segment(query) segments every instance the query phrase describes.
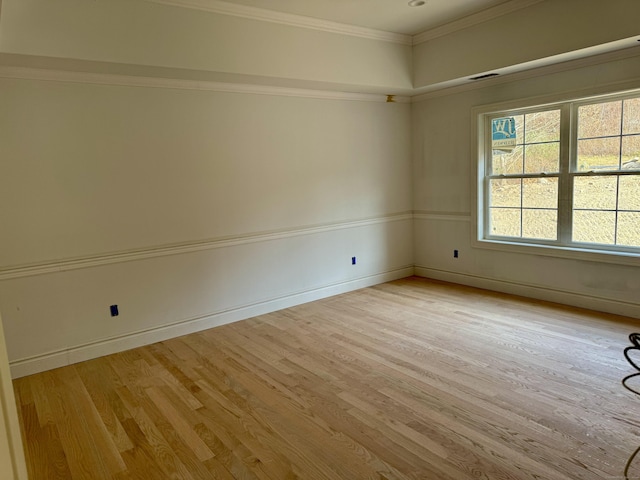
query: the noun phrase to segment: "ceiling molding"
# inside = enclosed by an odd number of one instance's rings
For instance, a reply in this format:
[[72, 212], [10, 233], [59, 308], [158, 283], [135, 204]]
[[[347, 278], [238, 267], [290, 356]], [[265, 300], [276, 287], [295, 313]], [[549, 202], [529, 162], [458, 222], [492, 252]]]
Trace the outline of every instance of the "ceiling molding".
[[[7, 66], [0, 66], [0, 78], [63, 82], [73, 83], [137, 87], [209, 91], [218, 92], [310, 98], [328, 100], [356, 101], [380, 103], [388, 103], [388, 95], [324, 90], [318, 90], [262, 85], [181, 79], [114, 74], [69, 71], [40, 68]], [[393, 103], [411, 103], [410, 97], [393, 95]]]
[[514, 12], [534, 5], [546, 0], [510, 0], [512, 1], [492, 7], [482, 11], [434, 28], [413, 36], [413, 45], [417, 45], [439, 37], [453, 33]]
[[[455, 94], [467, 91], [485, 88], [506, 83], [544, 76], [615, 61], [640, 56], [640, 47], [632, 47], [583, 58], [576, 59], [548, 65], [540, 66], [495, 77], [486, 80], [472, 81], [458, 85], [449, 87], [436, 89], [422, 94], [418, 94], [411, 97], [411, 103], [417, 103], [431, 99]], [[626, 80], [622, 82], [615, 82], [623, 85], [630, 82]]]
[[229, 3], [222, 0], [143, 0], [149, 2], [172, 6], [192, 9], [268, 22], [328, 32], [411, 46], [413, 41], [411, 35], [407, 35], [351, 25], [299, 15], [273, 11], [256, 7]]

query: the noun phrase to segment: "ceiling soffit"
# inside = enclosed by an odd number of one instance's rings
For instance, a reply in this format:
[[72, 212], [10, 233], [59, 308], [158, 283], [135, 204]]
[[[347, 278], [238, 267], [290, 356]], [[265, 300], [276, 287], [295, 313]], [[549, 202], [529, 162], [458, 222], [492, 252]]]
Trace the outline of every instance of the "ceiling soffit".
[[511, 0], [450, 22], [415, 35], [410, 35], [359, 26], [295, 14], [275, 11], [248, 5], [228, 2], [221, 0], [143, 0], [148, 2], [199, 10], [220, 14], [271, 22], [286, 25], [312, 29], [407, 45], [414, 45], [499, 17], [546, 0]]

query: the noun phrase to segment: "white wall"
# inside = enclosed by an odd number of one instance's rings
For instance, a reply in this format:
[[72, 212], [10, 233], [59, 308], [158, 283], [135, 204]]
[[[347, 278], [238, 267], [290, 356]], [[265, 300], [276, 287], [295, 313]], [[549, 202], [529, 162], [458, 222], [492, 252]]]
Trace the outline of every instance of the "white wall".
[[[510, 254], [470, 248], [470, 110], [477, 105], [562, 91], [572, 92], [639, 78], [638, 63], [631, 59], [553, 75], [503, 83], [487, 83], [487, 88], [440, 93], [414, 105], [384, 102], [384, 97], [327, 92], [337, 90], [385, 93], [412, 91], [412, 48], [405, 43], [340, 34], [137, 0], [3, 0], [0, 34], [0, 205], [0, 299], [13, 375], [19, 376], [155, 341], [413, 273], [416, 262], [420, 274], [638, 315], [636, 276], [632, 267]], [[559, 14], [545, 42], [529, 42], [526, 49], [499, 49], [503, 41], [495, 26], [508, 25], [517, 17], [526, 30], [530, 18], [521, 11], [416, 46], [416, 86], [451, 79], [471, 70], [527, 60], [629, 35], [635, 26], [625, 8], [636, 8], [636, 2], [618, 0], [603, 13], [603, 26], [618, 22], [619, 30], [592, 31], [590, 24], [603, 7], [599, 1], [584, 0], [590, 15], [576, 17], [578, 38], [564, 39], [563, 19], [577, 0], [553, 0], [534, 5], [527, 13], [544, 19], [553, 11]], [[497, 54], [477, 53], [481, 37]], [[319, 93], [271, 86], [327, 89]], [[119, 317], [108, 316], [111, 304], [120, 306]], [[222, 85], [215, 80], [258, 85]], [[455, 247], [462, 255], [454, 262], [451, 253]]]
[[[295, 90], [290, 87], [391, 94], [411, 88], [411, 45], [392, 36], [351, 35], [139, 0], [87, 1], [3, 0], [0, 34], [0, 205], [0, 302], [13, 374], [19, 376], [231, 321], [413, 273], [410, 176], [410, 104], [384, 102], [385, 97]], [[111, 304], [119, 304], [120, 316], [109, 317]]]
[[384, 93], [394, 93], [398, 89], [412, 88], [410, 45], [329, 32], [138, 0], [87, 1], [81, 0], [4, 0], [0, 39], [0, 51], [7, 53], [108, 62], [122, 64], [179, 68], [196, 73], [201, 71], [240, 75], [259, 76], [262, 82], [280, 82], [284, 80], [310, 81], [380, 90]]
[[[410, 105], [383, 101], [337, 100], [224, 92], [86, 84], [40, 80], [0, 79], [0, 204], [13, 206], [0, 209], [0, 302], [14, 375], [20, 375], [201, 328], [412, 273], [412, 235], [410, 177]], [[118, 304], [122, 315], [110, 318], [109, 305]]]
[[437, 36], [427, 36], [428, 40], [420, 43], [414, 47], [414, 87], [419, 88], [498, 69], [526, 63], [637, 36], [638, 32], [637, 19], [640, 15], [640, 3], [636, 0], [546, 0], [495, 18], [461, 29], [445, 32]]
[[405, 182], [408, 172], [409, 105], [181, 90], [87, 85], [70, 83], [0, 79], [0, 89], [6, 93], [0, 100], [0, 126], [3, 157], [1, 203], [20, 207], [0, 211], [4, 238], [0, 265], [19, 265], [202, 240], [362, 219], [411, 210]]
[[[412, 117], [414, 171], [415, 253], [416, 273], [430, 277], [627, 315], [640, 317], [640, 304], [638, 297], [640, 278], [636, 264], [625, 265], [506, 252], [473, 247], [472, 243], [473, 167], [477, 160], [472, 154], [472, 108], [511, 100], [543, 98], [553, 95], [571, 98], [640, 86], [640, 63], [637, 55], [624, 58], [621, 51], [621, 59], [587, 67], [554, 73], [548, 69], [529, 73], [529, 78], [510, 81], [506, 78], [487, 82], [484, 88], [459, 87], [448, 92], [440, 92], [413, 104]], [[453, 258], [453, 249], [459, 249], [459, 258]]]

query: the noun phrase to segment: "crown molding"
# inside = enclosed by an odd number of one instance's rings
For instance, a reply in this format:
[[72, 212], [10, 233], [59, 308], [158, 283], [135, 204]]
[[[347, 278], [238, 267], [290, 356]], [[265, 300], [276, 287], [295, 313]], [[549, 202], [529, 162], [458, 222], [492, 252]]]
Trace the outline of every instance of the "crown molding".
[[220, 0], [143, 0], [148, 2], [209, 12], [286, 25], [328, 32], [405, 45], [412, 46], [412, 36], [379, 30], [351, 25], [299, 15], [273, 11], [261, 8], [231, 3]]
[[412, 38], [412, 44], [417, 45], [442, 36], [450, 34], [517, 11], [534, 5], [546, 0], [511, 0], [511, 1], [492, 7], [482, 11], [415, 35]]
[[201, 251], [290, 238], [300, 236], [317, 234], [340, 230], [401, 221], [410, 221], [414, 218], [411, 212], [398, 213], [335, 223], [306, 226], [283, 230], [252, 233], [230, 237], [213, 238], [201, 241], [195, 241], [169, 245], [164, 245], [135, 250], [116, 252], [99, 255], [64, 259], [57, 261], [0, 268], [0, 281], [12, 279], [53, 273], [99, 266], [173, 255], [184, 254]]
[[[122, 74], [112, 74], [71, 71], [42, 68], [7, 66], [0, 66], [0, 78], [6, 78], [73, 83], [105, 85], [189, 90], [197, 90], [218, 92], [310, 98], [328, 100], [359, 101], [381, 103], [387, 102], [387, 95], [377, 94], [294, 88], [254, 84], [230, 83], [212, 81], [139, 76]], [[394, 103], [411, 103], [410, 97], [394, 95]]]

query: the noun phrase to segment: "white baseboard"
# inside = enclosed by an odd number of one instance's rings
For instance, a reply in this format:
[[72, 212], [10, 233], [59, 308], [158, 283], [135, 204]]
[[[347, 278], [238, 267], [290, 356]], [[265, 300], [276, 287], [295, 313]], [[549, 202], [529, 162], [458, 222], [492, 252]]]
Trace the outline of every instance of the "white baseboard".
[[150, 329], [80, 345], [10, 362], [12, 378], [17, 378], [115, 353], [215, 327], [309, 302], [413, 275], [414, 271], [413, 265], [394, 270], [304, 291], [292, 293], [288, 295], [205, 315]]
[[583, 308], [636, 318], [640, 318], [640, 303], [632, 303], [608, 298], [592, 296], [569, 291], [565, 291], [534, 285], [511, 282], [472, 275], [420, 266], [415, 266], [415, 275], [428, 278], [460, 284], [495, 291]]

